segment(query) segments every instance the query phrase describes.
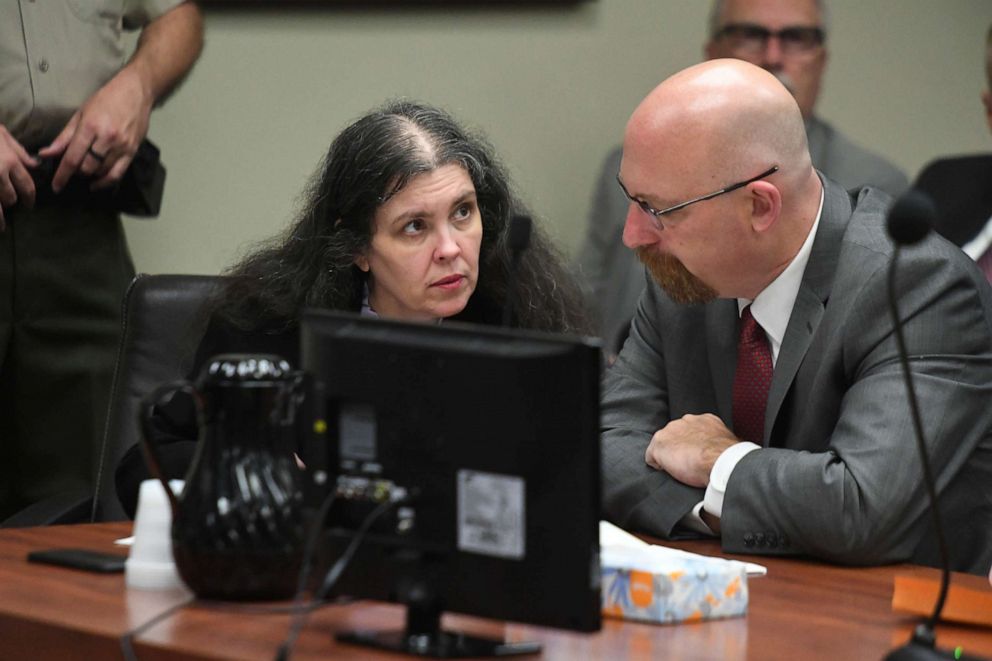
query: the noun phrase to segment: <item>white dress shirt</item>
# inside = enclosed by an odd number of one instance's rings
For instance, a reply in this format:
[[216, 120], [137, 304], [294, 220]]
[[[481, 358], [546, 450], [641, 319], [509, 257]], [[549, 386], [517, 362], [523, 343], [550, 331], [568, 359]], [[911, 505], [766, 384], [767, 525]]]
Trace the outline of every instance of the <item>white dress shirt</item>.
[[986, 223], [982, 230], [970, 241], [962, 246], [962, 250], [970, 257], [976, 261], [992, 246], [992, 217]]

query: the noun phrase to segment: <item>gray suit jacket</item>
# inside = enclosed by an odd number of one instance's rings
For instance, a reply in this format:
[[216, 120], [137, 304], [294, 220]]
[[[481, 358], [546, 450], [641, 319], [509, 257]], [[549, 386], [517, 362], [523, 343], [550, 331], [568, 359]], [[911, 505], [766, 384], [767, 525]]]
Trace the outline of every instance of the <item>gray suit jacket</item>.
[[[740, 460], [727, 486], [721, 524], [723, 549], [728, 552], [810, 555], [842, 563], [871, 564], [909, 560], [932, 565], [938, 561], [928, 504], [886, 299], [887, 268], [893, 248], [884, 230], [884, 213], [891, 198], [875, 189], [862, 189], [855, 197], [825, 180], [825, 201], [818, 231], [775, 368], [766, 415], [765, 446]], [[927, 441], [955, 569], [985, 572], [992, 561], [992, 290], [972, 261], [944, 239], [932, 234], [919, 245], [903, 250], [899, 265], [899, 304]], [[706, 305], [679, 306], [650, 281], [634, 316], [630, 336], [615, 365], [606, 373], [603, 396], [604, 507], [609, 518], [624, 527], [668, 538], [680, 534], [677, 523], [703, 497], [703, 493], [645, 465], [644, 451], [654, 431], [684, 414], [715, 413], [732, 429], [732, 384], [736, 362], [737, 310], [734, 299], [722, 299]]]
[[[601, 334], [608, 349], [619, 335], [625, 333], [644, 287], [644, 269], [633, 253], [622, 244], [622, 233], [628, 203], [616, 181], [622, 150], [618, 147], [607, 156], [598, 179], [583, 243], [578, 258], [578, 270], [586, 288], [586, 294], [599, 316]], [[881, 157], [855, 144], [827, 123], [814, 116], [805, 123], [813, 166], [846, 188], [876, 187], [896, 197], [909, 187], [905, 174]]]

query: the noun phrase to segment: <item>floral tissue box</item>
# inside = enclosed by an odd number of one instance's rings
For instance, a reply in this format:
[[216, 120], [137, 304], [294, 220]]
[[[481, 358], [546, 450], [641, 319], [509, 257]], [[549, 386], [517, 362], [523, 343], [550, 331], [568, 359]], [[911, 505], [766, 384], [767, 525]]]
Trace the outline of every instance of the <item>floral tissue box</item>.
[[702, 556], [664, 547], [649, 545], [639, 548], [601, 546], [603, 615], [659, 623], [687, 622], [745, 615], [748, 603], [748, 565], [740, 562]]

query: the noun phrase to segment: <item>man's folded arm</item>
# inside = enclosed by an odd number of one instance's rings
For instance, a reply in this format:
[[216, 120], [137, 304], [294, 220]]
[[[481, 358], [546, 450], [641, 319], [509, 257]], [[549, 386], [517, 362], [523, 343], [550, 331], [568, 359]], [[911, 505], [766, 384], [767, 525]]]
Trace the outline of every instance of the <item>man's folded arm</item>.
[[660, 329], [654, 320], [664, 315], [647, 315], [643, 308], [655, 306], [654, 302], [646, 304], [645, 299], [652, 299], [652, 291], [643, 296], [631, 327], [630, 339], [617, 363], [607, 371], [604, 380], [602, 409], [603, 503], [605, 517], [626, 529], [666, 538], [683, 536], [691, 531], [679, 526], [680, 521], [703, 499], [703, 490], [685, 485], [666, 474], [649, 467], [645, 461], [645, 452], [653, 433], [669, 422], [669, 408], [663, 356], [656, 348], [662, 345]]

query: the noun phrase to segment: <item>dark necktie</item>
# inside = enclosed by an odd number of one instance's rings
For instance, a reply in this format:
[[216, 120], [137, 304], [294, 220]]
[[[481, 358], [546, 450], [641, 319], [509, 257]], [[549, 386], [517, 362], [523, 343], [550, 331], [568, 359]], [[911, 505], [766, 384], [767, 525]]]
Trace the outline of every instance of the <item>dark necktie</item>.
[[772, 353], [766, 336], [761, 326], [754, 320], [749, 306], [742, 311], [738, 349], [737, 365], [733, 385], [733, 425], [735, 434], [745, 440], [761, 445], [763, 440], [766, 405], [773, 374]]

